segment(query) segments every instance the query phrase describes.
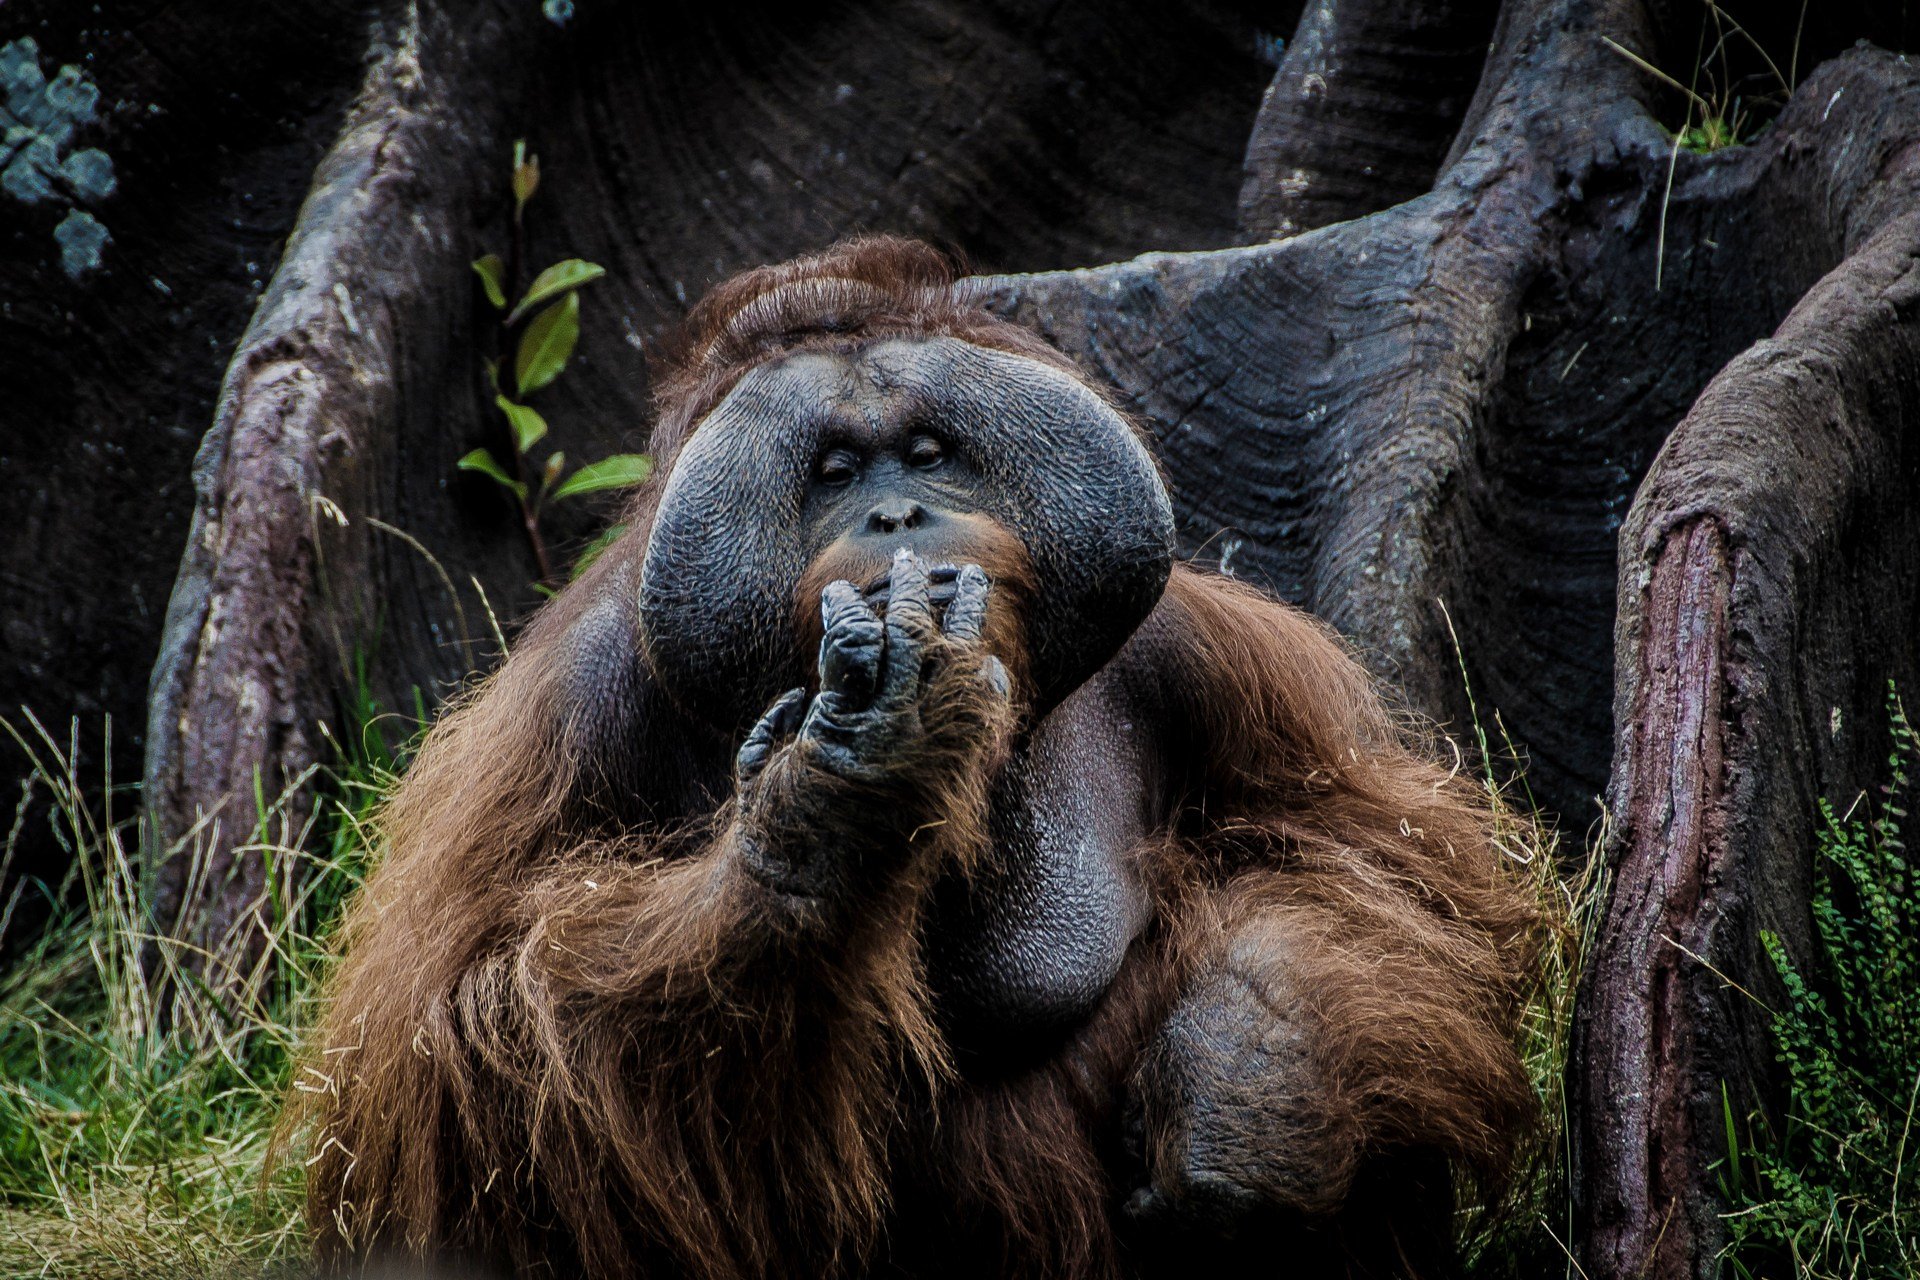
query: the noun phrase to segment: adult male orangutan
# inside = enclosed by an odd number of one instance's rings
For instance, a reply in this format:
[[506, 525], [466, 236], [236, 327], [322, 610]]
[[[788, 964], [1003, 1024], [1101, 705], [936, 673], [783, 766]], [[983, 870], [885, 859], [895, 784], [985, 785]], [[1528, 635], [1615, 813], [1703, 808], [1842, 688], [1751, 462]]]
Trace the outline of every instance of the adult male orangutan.
[[663, 474], [635, 499], [621, 540], [534, 619], [504, 665], [434, 728], [383, 816], [384, 859], [351, 914], [303, 1097], [313, 1145], [311, 1219], [324, 1266], [415, 1256], [501, 1274], [619, 1276], [1124, 1275], [1232, 1264], [1300, 1275], [1444, 1273], [1456, 1186], [1497, 1192], [1534, 1105], [1512, 1038], [1539, 942], [1534, 897], [1493, 846], [1485, 795], [1414, 749], [1356, 663], [1319, 624], [1248, 587], [1175, 561], [1170, 501], [1148, 440], [1056, 350], [979, 307], [939, 254], [914, 242], [871, 238], [727, 281], [697, 307], [662, 379], [653, 444]]

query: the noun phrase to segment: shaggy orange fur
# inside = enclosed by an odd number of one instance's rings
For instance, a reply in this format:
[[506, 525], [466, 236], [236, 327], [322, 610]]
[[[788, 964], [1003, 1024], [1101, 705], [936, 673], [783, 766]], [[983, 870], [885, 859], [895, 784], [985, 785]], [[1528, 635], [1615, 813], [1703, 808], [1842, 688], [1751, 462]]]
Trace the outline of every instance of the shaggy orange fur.
[[[1311, 1224], [1395, 1209], [1351, 1207], [1369, 1169], [1425, 1156], [1452, 1163], [1490, 1194], [1502, 1183], [1533, 1104], [1512, 1040], [1540, 928], [1531, 896], [1495, 849], [1485, 798], [1415, 749], [1342, 644], [1302, 613], [1228, 580], [1178, 565], [1158, 609], [1116, 660], [1159, 672], [1182, 758], [1171, 822], [1133, 854], [1153, 915], [1096, 1012], [1040, 1067], [978, 1081], [956, 1066], [931, 1011], [919, 930], [928, 887], [942, 870], [986, 857], [988, 786], [1019, 721], [957, 663], [940, 668], [927, 750], [866, 787], [861, 804], [899, 815], [905, 843], [877, 837], [854, 853], [886, 869], [850, 921], [815, 920], [740, 871], [755, 832], [730, 800], [693, 819], [610, 828], [582, 798], [593, 763], [568, 752], [565, 639], [620, 558], [612, 554], [536, 619], [505, 664], [438, 723], [379, 821], [386, 855], [351, 912], [291, 1121], [311, 1142], [310, 1212], [320, 1259], [334, 1268], [390, 1253], [460, 1259], [526, 1274], [745, 1276], [852, 1274], [872, 1268], [1100, 1276], [1123, 1272], [1123, 1099], [1143, 1093], [1147, 1169], [1157, 1186], [1173, 1177], [1188, 1135], [1155, 1083], [1192, 1065], [1169, 1060], [1156, 1032], [1185, 992], [1220, 971], [1260, 991], [1300, 1033], [1300, 1075], [1249, 1092], [1245, 1140], [1262, 1149], [1269, 1194]], [[1072, 368], [1035, 337], [974, 307], [940, 258], [919, 246], [872, 240], [729, 281], [697, 309], [663, 388], [655, 447], [664, 462], [749, 366], [803, 346], [849, 346], [896, 334], [942, 334]], [[631, 511], [626, 557], [644, 548], [659, 483]], [[780, 788], [809, 763], [779, 761], [758, 785]], [[1016, 608], [991, 641], [999, 652], [1019, 645]], [[821, 583], [795, 584], [803, 610]]]

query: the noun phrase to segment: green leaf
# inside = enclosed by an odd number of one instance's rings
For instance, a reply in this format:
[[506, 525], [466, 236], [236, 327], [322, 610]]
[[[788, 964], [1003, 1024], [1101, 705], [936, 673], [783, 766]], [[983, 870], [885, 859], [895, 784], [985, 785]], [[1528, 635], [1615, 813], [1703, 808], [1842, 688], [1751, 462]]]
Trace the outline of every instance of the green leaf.
[[523, 483], [511, 477], [487, 449], [481, 447], [460, 458], [456, 464], [459, 469], [480, 472], [516, 494], [523, 501], [527, 491]]
[[532, 408], [510, 401], [503, 396], [496, 395], [496, 403], [508, 418], [512, 427], [517, 449], [524, 454], [548, 433], [548, 427], [542, 416]]
[[564, 452], [556, 451], [548, 457], [543, 472], [542, 487], [543, 491], [549, 488], [558, 481], [564, 470], [565, 462]]
[[623, 522], [616, 522], [592, 540], [579, 554], [569, 572], [569, 582], [578, 578], [627, 530], [628, 525]]
[[646, 454], [617, 454], [582, 466], [553, 491], [552, 498], [559, 499], [577, 495], [631, 487], [645, 481], [653, 471], [653, 460]]
[[522, 336], [516, 355], [515, 372], [519, 395], [524, 396], [553, 382], [564, 369], [577, 341], [579, 333], [579, 299], [577, 293], [568, 292], [563, 299], [535, 317]]
[[505, 293], [505, 266], [499, 255], [489, 253], [474, 261], [471, 266], [480, 279], [489, 302], [496, 308], [505, 308], [507, 304]]
[[606, 269], [596, 264], [575, 258], [556, 263], [542, 271], [507, 318], [506, 323], [512, 325], [537, 306], [565, 292], [582, 287], [603, 277]]

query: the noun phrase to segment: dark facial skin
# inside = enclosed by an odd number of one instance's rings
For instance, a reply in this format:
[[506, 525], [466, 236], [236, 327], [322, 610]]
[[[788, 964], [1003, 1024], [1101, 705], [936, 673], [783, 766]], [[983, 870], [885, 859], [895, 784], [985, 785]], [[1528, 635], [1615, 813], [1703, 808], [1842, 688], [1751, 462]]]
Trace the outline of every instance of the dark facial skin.
[[640, 624], [648, 663], [671, 697], [696, 718], [738, 735], [777, 695], [811, 676], [813, 637], [794, 625], [817, 606], [798, 589], [844, 577], [867, 590], [886, 572], [891, 552], [904, 544], [933, 567], [977, 558], [995, 576], [986, 543], [1004, 539], [1028, 565], [1031, 590], [1021, 609], [1033, 704], [1043, 712], [1057, 704], [1108, 661], [1158, 601], [1171, 565], [1171, 508], [1152, 459], [1125, 422], [1084, 385], [1062, 372], [1010, 354], [941, 338], [883, 340], [850, 353], [805, 351], [749, 371], [694, 432], [667, 480], [639, 582]]
[[[965, 556], [979, 521], [970, 508], [979, 491], [980, 478], [972, 466], [934, 431], [887, 414], [830, 427], [813, 471], [802, 522], [812, 531], [816, 560], [823, 555], [832, 562], [855, 562], [906, 547], [932, 565], [950, 564], [954, 556]], [[821, 539], [837, 534], [828, 545], [820, 546]]]
[[[953, 598], [962, 566], [994, 563], [996, 547], [1011, 541], [990, 515], [980, 510], [984, 479], [964, 453], [948, 443], [939, 426], [921, 422], [894, 405], [872, 413], [839, 417], [823, 431], [801, 515], [812, 582], [831, 575], [856, 587], [871, 606], [884, 610], [890, 591], [891, 561], [901, 551], [911, 552], [927, 569], [933, 608], [945, 607]], [[800, 607], [811, 614], [811, 591], [802, 586]], [[1003, 581], [996, 607], [1011, 608]]]

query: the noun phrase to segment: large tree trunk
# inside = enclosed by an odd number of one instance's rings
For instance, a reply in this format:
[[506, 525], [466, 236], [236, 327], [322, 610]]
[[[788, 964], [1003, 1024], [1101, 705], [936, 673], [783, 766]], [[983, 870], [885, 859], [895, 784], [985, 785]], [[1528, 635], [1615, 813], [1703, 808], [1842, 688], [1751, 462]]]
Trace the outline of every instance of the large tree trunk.
[[[1717, 375], [1667, 440], [1639, 492], [1622, 538], [1617, 651], [1617, 748], [1612, 784], [1614, 893], [1589, 971], [1579, 1045], [1581, 1130], [1592, 1255], [1608, 1273], [1684, 1274], [1718, 1241], [1720, 1212], [1704, 1164], [1725, 1142], [1718, 1124], [1721, 1081], [1750, 1099], [1771, 1060], [1764, 1009], [1728, 983], [1774, 992], [1758, 933], [1771, 930], [1805, 956], [1816, 800], [1825, 795], [1846, 807], [1886, 758], [1885, 682], [1920, 688], [1920, 430], [1920, 170], [1909, 143], [1903, 192], [1890, 191], [1885, 223], [1870, 216], [1835, 235], [1853, 251], [1800, 301], [1772, 337], [1751, 346]], [[1920, 86], [1904, 77], [1878, 86], [1920, 117]], [[1876, 84], [1816, 77], [1826, 95]]]
[[[451, 464], [501, 431], [479, 377], [485, 322], [467, 262], [504, 244], [508, 145], [526, 135], [546, 175], [529, 215], [533, 263], [576, 254], [602, 263], [575, 369], [541, 405], [576, 459], [635, 445], [646, 416], [645, 351], [704, 287], [727, 273], [869, 228], [924, 235], [969, 253], [997, 307], [1036, 326], [1118, 390], [1161, 439], [1188, 549], [1328, 616], [1426, 713], [1465, 729], [1465, 682], [1529, 755], [1532, 791], [1578, 834], [1608, 799], [1613, 890], [1583, 996], [1573, 1092], [1585, 1270], [1597, 1278], [1711, 1276], [1721, 1233], [1711, 1163], [1722, 1080], [1740, 1104], [1772, 1088], [1761, 1024], [1718, 975], [1766, 991], [1757, 931], [1769, 927], [1805, 954], [1814, 798], [1868, 787], [1883, 746], [1883, 681], [1913, 682], [1920, 606], [1920, 467], [1905, 431], [1920, 402], [1920, 67], [1851, 39], [1906, 40], [1904, 10], [1738, 16], [1769, 49], [1797, 48], [1805, 82], [1752, 143], [1700, 156], [1671, 141], [1687, 110], [1602, 36], [1686, 78], [1704, 11], [1638, 0], [1313, 0], [1303, 15], [1232, 3], [843, 3], [665, 18], [589, 2], [562, 28], [530, 0], [452, 6], [424, 1], [380, 23], [364, 80], [235, 356], [195, 470], [196, 504], [154, 678], [147, 744], [148, 804], [168, 835], [197, 830], [218, 871], [191, 901], [167, 864], [163, 899], [208, 941], [249, 927], [264, 868], [234, 851], [253, 826], [256, 777], [270, 794], [313, 762], [362, 665], [386, 706], [439, 697], [488, 658], [485, 597], [510, 623], [536, 603], [526, 542], [500, 495]], [[148, 404], [128, 378], [109, 391]]]

